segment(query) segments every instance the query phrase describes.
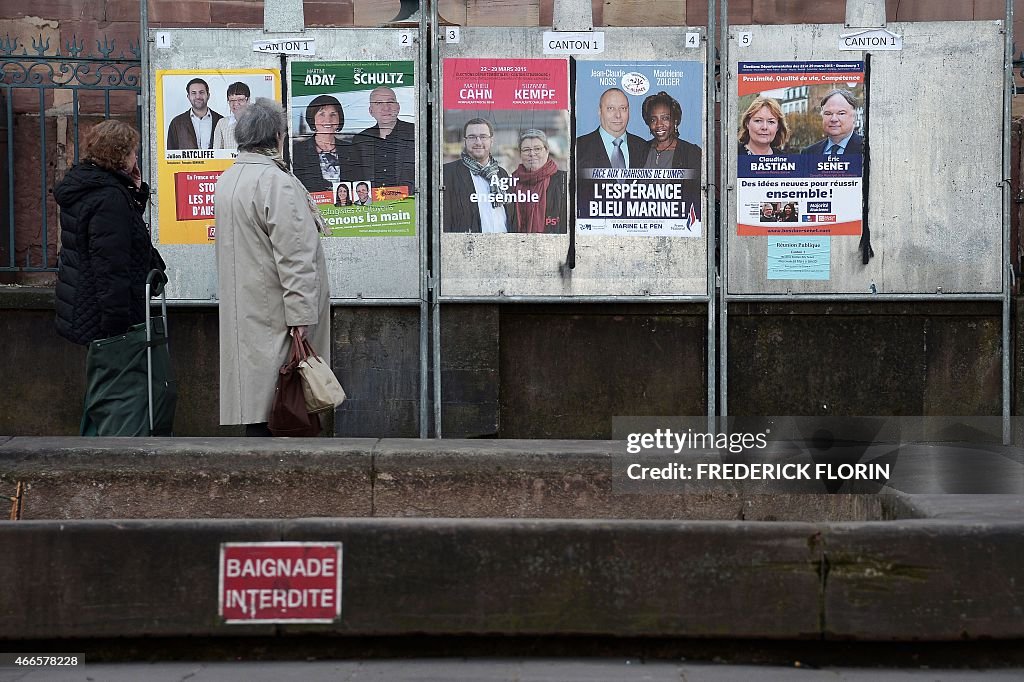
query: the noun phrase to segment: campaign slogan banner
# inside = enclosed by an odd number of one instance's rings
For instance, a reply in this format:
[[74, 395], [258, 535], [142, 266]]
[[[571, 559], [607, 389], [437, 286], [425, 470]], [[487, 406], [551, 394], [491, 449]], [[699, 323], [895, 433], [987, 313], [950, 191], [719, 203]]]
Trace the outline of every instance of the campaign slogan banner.
[[579, 233], [600, 235], [701, 237], [702, 233], [702, 192], [701, 188], [704, 67], [699, 61], [614, 62], [578, 60], [576, 75], [576, 228]]
[[452, 58], [443, 60], [443, 187], [442, 224], [444, 232], [479, 233], [567, 234], [568, 215], [569, 101], [568, 63], [565, 58], [533, 59], [472, 59]]
[[219, 615], [229, 624], [280, 623], [333, 623], [341, 618], [342, 544], [334, 542], [255, 542], [251, 543], [225, 543], [221, 545], [219, 568]]
[[158, 242], [164, 244], [210, 244], [215, 240], [214, 195], [217, 177], [232, 164], [238, 153], [233, 134], [235, 118], [256, 97], [281, 100], [281, 82], [277, 71], [265, 69], [231, 69], [227, 70], [157, 70], [155, 77], [157, 154], [156, 189], [158, 211]]
[[861, 234], [863, 213], [863, 174], [865, 139], [864, 62], [814, 62], [739, 62], [738, 69], [737, 232], [739, 236], [790, 235], [840, 236]]
[[290, 114], [291, 160], [294, 173], [310, 193], [333, 237], [403, 237], [416, 235], [416, 99], [413, 61], [308, 61], [291, 63]]

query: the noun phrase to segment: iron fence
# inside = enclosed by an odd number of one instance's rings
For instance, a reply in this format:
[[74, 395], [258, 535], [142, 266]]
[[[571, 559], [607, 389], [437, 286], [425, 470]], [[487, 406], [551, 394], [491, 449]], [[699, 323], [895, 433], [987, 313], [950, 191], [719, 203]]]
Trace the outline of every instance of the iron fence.
[[56, 269], [56, 257], [59, 246], [55, 207], [49, 192], [69, 166], [79, 161], [79, 137], [84, 120], [134, 115], [136, 128], [142, 130], [140, 47], [136, 42], [115, 55], [116, 42], [105, 37], [96, 41], [96, 52], [86, 51], [85, 41], [74, 36], [61, 47], [59, 39], [41, 35], [31, 39], [31, 45], [8, 35], [0, 39], [0, 154], [6, 161], [0, 173], [0, 273], [51, 272]]

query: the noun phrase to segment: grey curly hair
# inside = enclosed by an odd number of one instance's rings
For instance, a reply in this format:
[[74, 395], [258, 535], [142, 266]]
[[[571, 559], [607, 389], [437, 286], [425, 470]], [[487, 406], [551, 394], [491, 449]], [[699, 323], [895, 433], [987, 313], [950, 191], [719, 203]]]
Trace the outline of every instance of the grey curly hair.
[[278, 143], [278, 136], [285, 133], [287, 127], [285, 114], [283, 108], [276, 101], [266, 98], [258, 98], [244, 109], [238, 119], [235, 130], [235, 135], [239, 151], [248, 152], [264, 149], [276, 148]]

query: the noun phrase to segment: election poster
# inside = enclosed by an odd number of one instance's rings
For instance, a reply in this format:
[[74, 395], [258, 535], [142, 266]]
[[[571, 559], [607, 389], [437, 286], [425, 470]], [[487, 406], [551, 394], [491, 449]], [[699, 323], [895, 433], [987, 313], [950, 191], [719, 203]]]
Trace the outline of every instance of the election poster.
[[600, 235], [701, 237], [702, 193], [703, 66], [699, 61], [616, 62], [579, 60], [576, 69], [576, 139], [575, 144], [576, 184], [576, 228], [579, 233]]
[[568, 209], [569, 109], [568, 61], [564, 59], [474, 59], [452, 58], [443, 60], [443, 189], [442, 222], [444, 233], [529, 234], [566, 234]]
[[865, 141], [864, 62], [813, 62], [739, 62], [738, 69], [737, 230], [738, 236], [791, 235], [843, 236], [861, 234], [863, 209], [863, 174]]
[[218, 176], [231, 165], [238, 153], [233, 134], [236, 118], [253, 99], [260, 97], [281, 100], [281, 83], [278, 71], [266, 69], [228, 69], [224, 70], [157, 70], [155, 75], [157, 164], [158, 236], [162, 244], [211, 244], [215, 238], [214, 211], [214, 192]]
[[333, 237], [400, 237], [416, 235], [416, 99], [413, 61], [305, 61], [291, 63], [290, 114], [291, 160], [294, 173], [310, 193]]

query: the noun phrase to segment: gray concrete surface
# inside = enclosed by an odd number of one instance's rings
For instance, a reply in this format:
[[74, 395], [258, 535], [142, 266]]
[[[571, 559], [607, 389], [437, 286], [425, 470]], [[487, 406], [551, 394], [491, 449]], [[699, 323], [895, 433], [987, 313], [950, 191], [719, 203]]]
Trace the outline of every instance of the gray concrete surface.
[[[1024, 523], [1020, 495], [771, 495], [748, 499], [725, 491], [718, 497], [616, 493], [608, 469], [616, 445], [608, 442], [237, 439], [96, 439], [19, 437], [0, 444], [0, 488], [25, 482], [25, 516], [47, 519], [1, 524], [0, 637], [20, 640], [88, 637], [271, 636], [332, 633], [358, 637], [437, 635], [758, 638], [781, 640], [936, 641], [1024, 640]], [[217, 612], [219, 548], [222, 542], [283, 541], [339, 541], [344, 547], [342, 617], [326, 625], [233, 625], [222, 622]], [[730, 520], [692, 520], [696, 511], [723, 515]], [[222, 519], [229, 514], [261, 518]]]
[[885, 500], [879, 496], [808, 494], [746, 494], [730, 485], [693, 492], [623, 492], [614, 478], [613, 458], [623, 444], [606, 441], [582, 441], [359, 439], [100, 438], [54, 437], [17, 437], [0, 444], [0, 493], [13, 494], [18, 481], [25, 484], [22, 506], [23, 520], [61, 519], [278, 518], [331, 517], [560, 518], [805, 521], [809, 522], [882, 520]]
[[852, 668], [848, 667], [816, 669], [793, 666], [766, 666], [676, 662], [656, 662], [622, 659], [413, 659], [409, 660], [286, 662], [87, 664], [75, 669], [31, 671], [0, 669], [0, 682], [378, 682], [879, 682], [999, 682], [1024, 679], [1024, 668], [984, 670], [934, 669]]

